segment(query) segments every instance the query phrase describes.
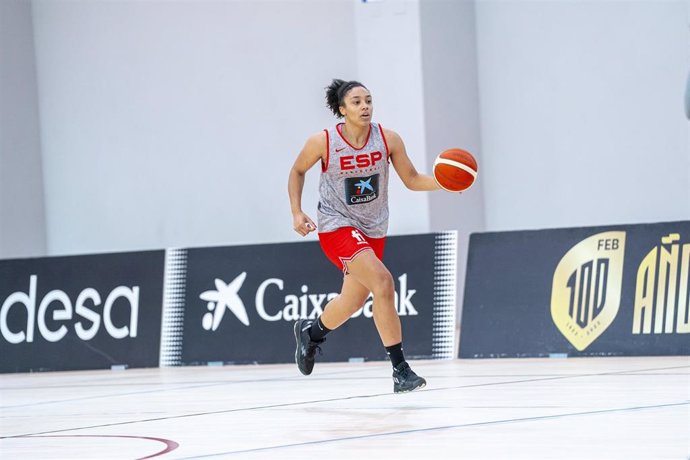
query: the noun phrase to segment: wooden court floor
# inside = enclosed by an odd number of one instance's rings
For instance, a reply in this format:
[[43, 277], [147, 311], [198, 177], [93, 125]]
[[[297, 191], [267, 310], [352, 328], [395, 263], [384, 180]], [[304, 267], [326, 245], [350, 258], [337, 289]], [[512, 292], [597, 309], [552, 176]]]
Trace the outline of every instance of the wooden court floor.
[[388, 362], [318, 364], [310, 377], [301, 376], [294, 365], [230, 366], [0, 375], [0, 459], [176, 459], [199, 458], [280, 459], [292, 458], [341, 459], [690, 459], [690, 357], [648, 357], [644, 358], [594, 358], [414, 361], [413, 368], [430, 382], [424, 390], [407, 394], [393, 394]]

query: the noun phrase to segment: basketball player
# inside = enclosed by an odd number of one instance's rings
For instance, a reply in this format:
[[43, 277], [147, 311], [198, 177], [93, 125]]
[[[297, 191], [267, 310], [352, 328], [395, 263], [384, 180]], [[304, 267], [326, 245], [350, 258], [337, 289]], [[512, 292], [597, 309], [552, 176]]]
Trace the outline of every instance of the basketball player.
[[[326, 305], [321, 316], [314, 321], [303, 319], [296, 322], [294, 330], [297, 345], [296, 362], [303, 375], [311, 374], [314, 364], [315, 354], [327, 334], [344, 323], [364, 304], [370, 293], [373, 293], [373, 318], [381, 339], [393, 366], [394, 393], [405, 392], [424, 387], [427, 381], [412, 371], [404, 357], [402, 342], [401, 323], [394, 304], [395, 288], [393, 277], [382, 261], [389, 216], [388, 201], [389, 162], [393, 166], [407, 188], [417, 191], [428, 191], [440, 189], [432, 176], [418, 173], [408, 156], [402, 140], [396, 132], [382, 128], [380, 124], [372, 122], [373, 108], [371, 95], [365, 86], [359, 82], [334, 79], [326, 89], [326, 102], [331, 111], [345, 121], [309, 137], [290, 171], [288, 189], [292, 211], [294, 230], [304, 237], [318, 228], [319, 240], [324, 253], [344, 274], [341, 293]], [[321, 172], [319, 190], [320, 198], [317, 211], [318, 227], [302, 209], [301, 202], [305, 173], [317, 163], [321, 164]]]

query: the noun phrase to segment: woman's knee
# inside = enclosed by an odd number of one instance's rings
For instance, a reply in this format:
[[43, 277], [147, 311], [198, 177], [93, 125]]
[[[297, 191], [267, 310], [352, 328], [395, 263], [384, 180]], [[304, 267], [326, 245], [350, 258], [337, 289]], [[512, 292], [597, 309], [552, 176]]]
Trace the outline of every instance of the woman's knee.
[[372, 282], [372, 292], [374, 296], [384, 297], [388, 297], [393, 298], [395, 293], [395, 284], [393, 278], [391, 274], [388, 270], [382, 270], [373, 277]]

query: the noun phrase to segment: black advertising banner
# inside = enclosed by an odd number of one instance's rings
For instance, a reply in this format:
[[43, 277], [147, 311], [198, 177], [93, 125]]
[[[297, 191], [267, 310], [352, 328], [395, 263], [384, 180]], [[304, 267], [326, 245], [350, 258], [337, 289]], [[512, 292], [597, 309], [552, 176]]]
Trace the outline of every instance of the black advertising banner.
[[[228, 363], [288, 363], [294, 360], [293, 323], [300, 318], [315, 318], [340, 290], [343, 275], [325, 258], [317, 242], [184, 249], [13, 260], [0, 260], [0, 372], [101, 369], [114, 366], [143, 367]], [[396, 282], [396, 307], [402, 320], [406, 357], [446, 359], [454, 357], [455, 304], [457, 232], [442, 233], [388, 237], [384, 259]], [[331, 361], [387, 359], [372, 318], [372, 298], [349, 321], [329, 335], [321, 361]]]
[[116, 365], [132, 367], [147, 367], [158, 366], [165, 251], [157, 251], [9, 260], [0, 260], [0, 372], [101, 369]]
[[[167, 250], [167, 275], [161, 365], [192, 365], [216, 362], [229, 363], [294, 363], [294, 348], [293, 325], [298, 318], [317, 318], [329, 300], [340, 292], [343, 274], [325, 258], [317, 242]], [[434, 234], [388, 237], [384, 259], [396, 282], [396, 306], [402, 321], [406, 357], [452, 358], [453, 352], [456, 232]], [[328, 336], [320, 361], [374, 360], [387, 359], [372, 318], [372, 302], [370, 297], [363, 307], [347, 322]]]
[[613, 356], [690, 355], [690, 221], [667, 223], [475, 234], [471, 234], [461, 329], [459, 353], [461, 358], [566, 356]]

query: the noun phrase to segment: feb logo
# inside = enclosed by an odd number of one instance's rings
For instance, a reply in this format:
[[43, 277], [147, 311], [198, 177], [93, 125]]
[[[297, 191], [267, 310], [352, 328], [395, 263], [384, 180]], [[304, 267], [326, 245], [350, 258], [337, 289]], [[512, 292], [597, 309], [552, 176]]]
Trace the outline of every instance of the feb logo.
[[554, 273], [551, 300], [551, 313], [554, 323], [569, 342], [579, 351], [583, 351], [590, 345], [608, 328], [615, 318], [620, 307], [625, 241], [625, 231], [611, 231], [594, 235], [585, 239], [570, 249], [560, 261]]

